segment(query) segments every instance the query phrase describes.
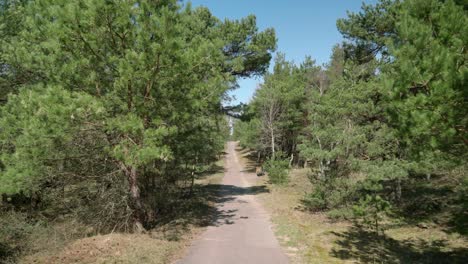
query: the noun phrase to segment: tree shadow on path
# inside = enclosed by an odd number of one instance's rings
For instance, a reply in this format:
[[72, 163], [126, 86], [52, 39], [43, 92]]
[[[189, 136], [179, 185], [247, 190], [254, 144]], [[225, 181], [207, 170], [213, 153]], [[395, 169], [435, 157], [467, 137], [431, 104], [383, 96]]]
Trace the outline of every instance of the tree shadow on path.
[[178, 200], [173, 202], [173, 207], [169, 208], [167, 212], [160, 212], [165, 216], [160, 218], [155, 228], [162, 227], [168, 231], [168, 236], [172, 239], [176, 240], [191, 228], [190, 226], [206, 227], [209, 226], [220, 226], [226, 224], [233, 224], [237, 218], [236, 210], [225, 210], [218, 205], [235, 201], [239, 196], [248, 195], [254, 195], [262, 193], [269, 192], [268, 188], [264, 186], [238, 187], [240, 186], [217, 184], [209, 184], [205, 185], [195, 185], [194, 194], [192, 197]]

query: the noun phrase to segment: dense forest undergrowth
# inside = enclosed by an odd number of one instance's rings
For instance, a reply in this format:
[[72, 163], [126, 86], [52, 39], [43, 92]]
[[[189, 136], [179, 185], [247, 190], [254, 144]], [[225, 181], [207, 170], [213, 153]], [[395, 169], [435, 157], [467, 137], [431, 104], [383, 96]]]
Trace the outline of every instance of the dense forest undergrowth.
[[169, 263], [181, 257], [193, 239], [199, 235], [207, 226], [214, 225], [223, 216], [215, 206], [223, 197], [219, 194], [220, 183], [224, 175], [223, 155], [220, 160], [207, 167], [205, 171], [197, 176], [191, 190], [187, 188], [185, 192], [193, 195], [172, 197], [167, 208], [161, 213], [162, 215], [154, 225], [143, 233], [128, 233], [117, 229], [110, 232], [99, 232], [91, 225], [85, 224], [73, 216], [65, 215], [58, 219], [51, 220], [44, 217], [39, 218], [36, 212], [24, 212], [17, 210], [7, 210], [3, 207], [4, 212], [0, 218], [2, 226], [1, 233], [4, 242], [1, 249], [2, 263], [115, 263]]

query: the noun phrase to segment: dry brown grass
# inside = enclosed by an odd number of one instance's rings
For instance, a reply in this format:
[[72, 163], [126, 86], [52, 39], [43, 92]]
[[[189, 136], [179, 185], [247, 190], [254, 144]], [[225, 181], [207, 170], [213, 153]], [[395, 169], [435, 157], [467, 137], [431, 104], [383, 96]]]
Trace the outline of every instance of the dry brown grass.
[[[18, 262], [27, 264], [34, 263], [61, 263], [65, 264], [72, 263], [78, 264], [95, 263], [149, 263], [153, 264], [170, 263], [183, 256], [191, 241], [203, 231], [205, 227], [200, 219], [188, 219], [182, 216], [174, 216], [173, 220], [160, 225], [144, 234], [130, 234], [116, 233], [79, 238], [80, 237], [92, 235], [86, 231], [86, 227], [78, 224], [68, 222], [45, 229], [41, 232], [35, 232], [31, 237], [33, 246], [26, 255], [19, 259]], [[223, 177], [223, 159], [216, 164], [220, 169], [204, 176], [196, 181], [198, 190], [207, 192], [202, 186], [210, 187], [209, 192], [217, 191], [210, 188], [220, 183]], [[211, 213], [212, 202], [202, 197], [187, 200], [187, 204], [195, 213], [182, 212], [189, 215], [203, 216]], [[200, 192], [199, 196], [205, 194]]]
[[149, 235], [123, 234], [108, 234], [110, 235], [97, 236], [76, 240], [57, 253], [51, 255], [46, 252], [42, 252], [22, 259], [21, 263], [109, 263], [167, 263], [171, 261], [175, 253], [183, 249], [184, 244], [179, 241], [171, 241], [155, 239]]
[[[267, 178], [259, 178], [258, 185], [267, 185], [270, 192], [260, 193], [257, 197], [271, 215], [271, 219], [273, 223], [275, 232], [281, 244], [290, 257], [292, 263], [393, 263], [397, 264], [404, 263], [468, 263], [468, 240], [460, 234], [447, 232], [440, 226], [420, 227], [402, 224], [393, 227], [387, 230], [384, 237], [378, 237], [373, 233], [366, 232], [355, 227], [351, 222], [341, 221], [332, 221], [323, 213], [312, 213], [303, 208], [301, 201], [306, 193], [311, 191], [313, 187], [307, 177], [308, 170], [300, 169], [290, 171], [290, 182], [284, 186], [277, 186], [269, 184]], [[242, 150], [244, 164], [251, 167], [255, 164], [248, 158], [248, 151]]]
[[[263, 193], [258, 196], [259, 199], [270, 213], [276, 234], [281, 244], [290, 257], [292, 263], [347, 263], [352, 261], [344, 261], [338, 258], [333, 258], [329, 254], [335, 246], [334, 242], [337, 238], [333, 232], [339, 232], [344, 231], [349, 227], [349, 223], [341, 222], [330, 222], [324, 214], [312, 214], [304, 210], [300, 205], [300, 201], [310, 189], [311, 185], [306, 176], [306, 171], [302, 170], [295, 170], [290, 173], [290, 181], [288, 185], [283, 187], [279, 186], [269, 185], [270, 193]], [[262, 184], [267, 184], [267, 180], [262, 178]]]

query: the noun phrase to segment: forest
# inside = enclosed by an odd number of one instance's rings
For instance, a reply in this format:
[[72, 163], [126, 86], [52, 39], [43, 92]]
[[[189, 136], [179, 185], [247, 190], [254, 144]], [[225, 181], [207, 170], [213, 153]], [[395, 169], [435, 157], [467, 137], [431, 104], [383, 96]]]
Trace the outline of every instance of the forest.
[[[294, 170], [304, 171], [311, 188], [301, 195], [300, 205], [309, 214], [322, 213], [334, 221], [348, 221], [380, 238], [393, 225], [408, 223], [426, 229], [435, 225], [465, 238], [468, 233], [468, 62], [468, 4], [463, 0], [380, 0], [374, 5], [363, 5], [361, 10], [335, 22], [345, 41], [335, 44], [328, 64], [320, 65], [310, 56], [300, 62], [288, 61], [285, 53], [277, 52], [277, 39], [274, 28], [259, 30], [255, 15], [233, 20], [216, 18], [207, 7], [194, 7], [185, 1], [171, 0], [80, 0], [0, 0], [0, 263], [16, 263], [22, 256], [35, 253], [34, 238], [60, 232], [56, 227], [67, 223], [81, 228], [74, 233], [61, 235], [75, 239], [114, 233], [146, 234], [162, 225], [175, 223], [175, 215], [182, 213], [192, 222], [192, 201], [209, 197], [198, 184], [198, 180], [214, 170], [225, 153], [225, 142], [235, 140], [250, 153], [251, 161], [266, 171], [269, 182], [275, 188], [286, 188]], [[238, 88], [239, 79], [253, 76], [264, 77], [250, 103], [227, 107], [230, 92]], [[229, 134], [229, 117], [234, 120], [234, 135]]]
[[[257, 90], [250, 104], [242, 106], [240, 120], [236, 123], [235, 136], [243, 146], [256, 150], [258, 162], [263, 162], [272, 182], [282, 184], [288, 180], [288, 169], [294, 167], [310, 168], [309, 177], [315, 188], [304, 197], [304, 203], [311, 211], [327, 211], [332, 217], [358, 219], [378, 232], [382, 231], [379, 222], [386, 222], [389, 218], [422, 211], [438, 210], [457, 204], [458, 212], [452, 212], [452, 226], [466, 235], [466, 208], [468, 182], [466, 173], [467, 149], [468, 96], [466, 50], [468, 32], [466, 4], [449, 1], [380, 1], [376, 6], [364, 5], [361, 13], [352, 13], [346, 18], [337, 20], [337, 26], [346, 41], [335, 45], [329, 63], [319, 66], [308, 56], [300, 65], [287, 61], [282, 53], [276, 57], [273, 71], [265, 74], [265, 81]], [[422, 181], [427, 182], [426, 189], [440, 183], [439, 178], [454, 182], [455, 188], [448, 190], [459, 195], [442, 197], [446, 201], [435, 199], [424, 204], [416, 197], [410, 197]]]

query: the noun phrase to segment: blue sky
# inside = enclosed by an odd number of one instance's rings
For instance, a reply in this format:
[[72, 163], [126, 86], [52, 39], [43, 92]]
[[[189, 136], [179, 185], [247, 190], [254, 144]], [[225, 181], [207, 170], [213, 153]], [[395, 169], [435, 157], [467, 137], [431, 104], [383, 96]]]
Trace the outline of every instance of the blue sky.
[[[359, 11], [362, 3], [374, 4], [377, 0], [259, 0], [191, 0], [193, 6], [207, 6], [215, 16], [222, 19], [226, 18], [237, 19], [251, 14], [255, 14], [257, 18], [257, 24], [260, 30], [270, 27], [273, 27], [276, 31], [278, 42], [278, 46], [277, 51], [286, 54], [286, 58], [300, 64], [306, 55], [310, 55], [314, 59], [320, 64], [326, 63], [330, 56], [333, 45], [340, 42], [343, 39], [336, 28], [336, 19], [346, 17], [346, 11]], [[240, 102], [247, 103], [250, 99], [257, 86], [263, 80], [251, 78], [252, 79], [244, 79], [239, 81], [240, 88], [232, 92], [236, 99], [232, 104]]]

